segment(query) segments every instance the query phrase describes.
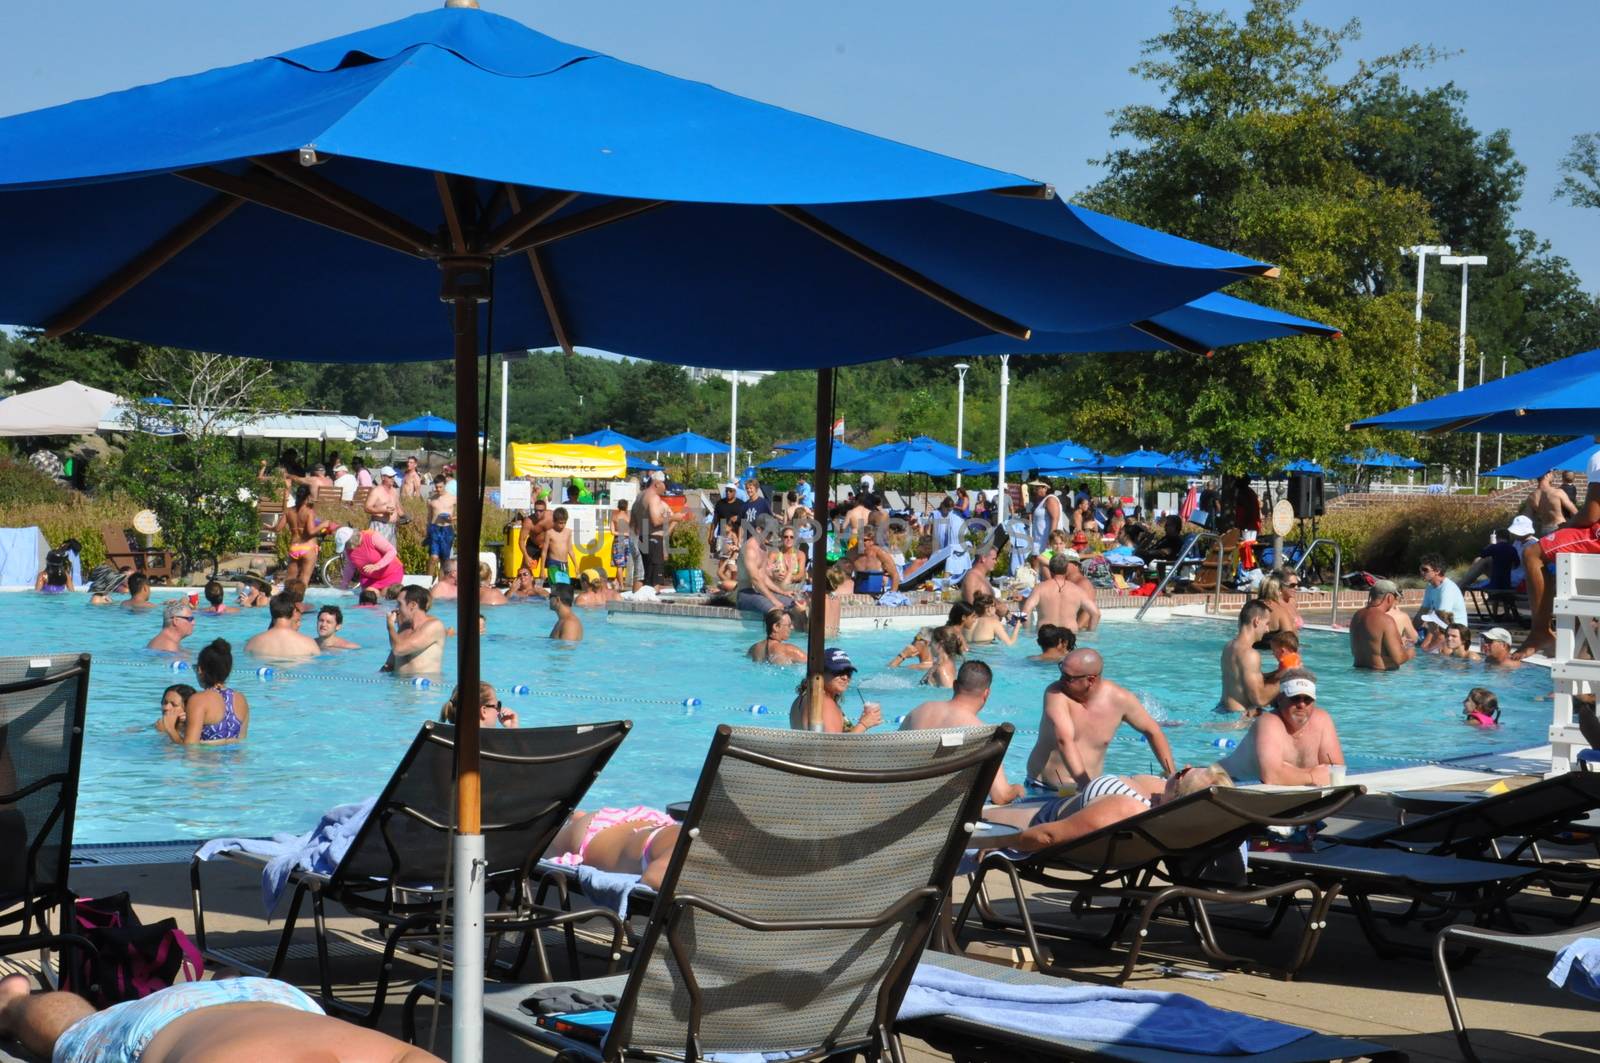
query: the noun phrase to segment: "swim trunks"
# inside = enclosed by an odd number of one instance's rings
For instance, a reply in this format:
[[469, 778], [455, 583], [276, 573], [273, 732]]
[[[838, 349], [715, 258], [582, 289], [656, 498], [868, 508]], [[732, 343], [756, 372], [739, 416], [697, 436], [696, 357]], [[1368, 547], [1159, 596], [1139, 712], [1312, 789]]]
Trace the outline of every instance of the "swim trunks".
[[556, 563], [549, 568], [547, 575], [547, 582], [552, 585], [567, 585], [571, 583], [571, 579], [569, 571], [565, 564]]
[[435, 524], [428, 527], [428, 545], [429, 555], [447, 559], [450, 554], [454, 542], [455, 532], [453, 527], [447, 524]]
[[55, 1043], [51, 1063], [137, 1063], [152, 1040], [167, 1025], [185, 1015], [207, 1007], [241, 1003], [270, 1003], [321, 1016], [324, 1012], [311, 998], [295, 987], [273, 979], [249, 977], [183, 983], [160, 990], [139, 1000], [125, 1002], [88, 1016], [69, 1027]]
[[[736, 607], [742, 611], [764, 613], [773, 607], [771, 601], [768, 596], [750, 589], [739, 590], [736, 599]], [[793, 608], [795, 602], [793, 598], [780, 594], [775, 594], [771, 597], [776, 600], [779, 608], [786, 609]]]
[[878, 595], [883, 593], [888, 589], [886, 575], [883, 571], [862, 571], [854, 573], [854, 590], [856, 594], [871, 595]]
[[1561, 553], [1594, 554], [1600, 553], [1600, 524], [1583, 527], [1562, 527], [1540, 538], [1538, 544], [1545, 558], [1549, 559]]

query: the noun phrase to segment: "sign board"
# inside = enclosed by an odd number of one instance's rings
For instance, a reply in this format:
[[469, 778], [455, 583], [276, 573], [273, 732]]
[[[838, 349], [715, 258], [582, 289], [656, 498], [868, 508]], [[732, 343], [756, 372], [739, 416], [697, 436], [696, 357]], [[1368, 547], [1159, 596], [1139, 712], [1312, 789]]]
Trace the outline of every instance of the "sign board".
[[1271, 518], [1271, 527], [1274, 534], [1280, 536], [1287, 536], [1293, 528], [1295, 518], [1292, 504], [1286, 499], [1281, 499], [1272, 507]]
[[378, 441], [386, 436], [380, 420], [367, 418], [359, 420], [354, 433], [356, 442], [369, 443]]
[[626, 457], [622, 446], [597, 447], [579, 444], [532, 444], [512, 443], [509, 448], [511, 453], [510, 475], [518, 477], [528, 476], [558, 478], [578, 477], [585, 478], [617, 478], [626, 476]]
[[527, 510], [531, 508], [532, 500], [532, 482], [525, 480], [502, 481], [500, 488], [500, 507], [507, 510]]

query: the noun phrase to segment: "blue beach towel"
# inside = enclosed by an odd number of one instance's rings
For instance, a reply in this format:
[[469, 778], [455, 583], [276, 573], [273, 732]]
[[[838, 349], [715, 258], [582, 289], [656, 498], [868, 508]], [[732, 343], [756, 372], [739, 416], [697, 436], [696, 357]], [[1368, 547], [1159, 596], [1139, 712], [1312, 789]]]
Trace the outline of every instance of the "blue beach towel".
[[44, 557], [49, 547], [38, 527], [30, 526], [25, 528], [0, 528], [0, 587], [23, 587], [31, 589], [44, 565]]
[[1580, 938], [1564, 947], [1557, 956], [1556, 960], [1547, 977], [1550, 983], [1557, 988], [1563, 988], [1592, 1000], [1600, 1001], [1600, 938], [1586, 937]]
[[330, 875], [337, 868], [376, 802], [375, 796], [359, 803], [338, 806], [326, 813], [313, 830], [304, 835], [281, 833], [268, 839], [252, 838], [227, 838], [208, 841], [197, 850], [196, 857], [201, 860], [208, 860], [221, 853], [234, 851], [268, 857], [269, 861], [262, 873], [262, 899], [265, 912], [270, 917], [294, 870]]
[[901, 1020], [940, 1016], [959, 1017], [1037, 1036], [1137, 1046], [1210, 1055], [1267, 1052], [1309, 1035], [1309, 1030], [1219, 1009], [1178, 993], [1090, 986], [1013, 984], [978, 977], [920, 963], [898, 1013]]

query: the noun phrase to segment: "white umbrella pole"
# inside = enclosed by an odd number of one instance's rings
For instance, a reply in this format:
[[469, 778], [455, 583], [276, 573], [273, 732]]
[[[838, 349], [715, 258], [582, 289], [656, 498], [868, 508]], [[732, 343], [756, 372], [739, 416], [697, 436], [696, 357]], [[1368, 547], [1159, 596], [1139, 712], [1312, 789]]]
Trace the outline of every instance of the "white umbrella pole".
[[728, 464], [728, 479], [733, 482], [736, 478], [735, 469], [737, 450], [738, 385], [738, 374], [735, 370], [730, 373], [731, 393], [730, 434]]
[[997, 501], [996, 524], [1001, 524], [1005, 520], [1008, 497], [1006, 486], [1006, 468], [1009, 374], [1009, 354], [1000, 355], [1002, 366], [1000, 382], [999, 449], [997, 473], [997, 483], [999, 490], [999, 496]]

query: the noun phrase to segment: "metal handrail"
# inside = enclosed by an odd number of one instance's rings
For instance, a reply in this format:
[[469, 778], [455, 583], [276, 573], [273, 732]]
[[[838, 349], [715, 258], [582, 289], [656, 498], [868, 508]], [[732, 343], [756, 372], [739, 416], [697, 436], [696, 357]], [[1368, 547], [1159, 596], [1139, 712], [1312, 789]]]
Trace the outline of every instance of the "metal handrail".
[[[1156, 589], [1138, 610], [1135, 619], [1142, 620], [1146, 613], [1165, 590], [1180, 570], [1184, 562], [1190, 558], [1193, 548], [1205, 539], [1218, 540], [1217, 534], [1210, 532], [1196, 532], [1186, 541], [1180, 553], [1169, 568]], [[1213, 611], [1220, 611], [1221, 557], [1219, 557], [1216, 606]]]
[[1294, 567], [1295, 574], [1299, 575], [1318, 546], [1324, 544], [1332, 546], [1335, 552], [1335, 565], [1331, 606], [1330, 625], [1336, 627], [1339, 613], [1338, 595], [1342, 586], [1342, 550], [1338, 542], [1325, 538], [1316, 538], [1303, 551], [1301, 557]]

